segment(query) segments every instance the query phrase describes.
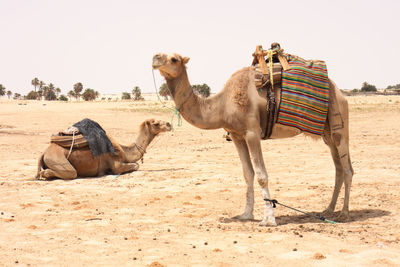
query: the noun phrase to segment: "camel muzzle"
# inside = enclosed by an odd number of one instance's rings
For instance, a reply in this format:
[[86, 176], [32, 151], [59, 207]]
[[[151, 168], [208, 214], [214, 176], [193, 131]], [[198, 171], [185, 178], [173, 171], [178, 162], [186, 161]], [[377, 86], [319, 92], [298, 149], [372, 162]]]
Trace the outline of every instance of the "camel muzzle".
[[154, 55], [152, 61], [152, 65], [153, 69], [159, 69], [163, 64], [164, 66], [165, 60], [165, 55], [164, 57], [161, 53], [157, 53], [159, 54]]

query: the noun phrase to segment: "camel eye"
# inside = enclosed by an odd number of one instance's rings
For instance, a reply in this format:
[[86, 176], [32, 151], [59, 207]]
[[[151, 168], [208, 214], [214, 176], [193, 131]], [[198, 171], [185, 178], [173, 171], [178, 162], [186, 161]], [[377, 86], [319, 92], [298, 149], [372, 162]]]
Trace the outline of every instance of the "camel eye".
[[174, 56], [172, 59], [171, 57], [171, 61], [174, 63], [178, 62], [178, 58], [177, 60]]

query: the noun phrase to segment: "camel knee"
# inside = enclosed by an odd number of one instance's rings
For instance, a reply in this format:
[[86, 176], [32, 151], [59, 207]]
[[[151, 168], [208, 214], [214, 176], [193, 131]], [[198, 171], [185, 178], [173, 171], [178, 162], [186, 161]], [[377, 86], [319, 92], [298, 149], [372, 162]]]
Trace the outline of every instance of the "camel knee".
[[266, 177], [258, 177], [257, 180], [261, 188], [264, 188], [268, 186], [268, 178]]
[[342, 137], [342, 135], [338, 133], [333, 133], [332, 136], [333, 141], [335, 146], [338, 147], [340, 145]]
[[69, 180], [77, 178], [77, 171], [75, 170], [64, 170], [59, 172], [60, 178], [64, 179]]

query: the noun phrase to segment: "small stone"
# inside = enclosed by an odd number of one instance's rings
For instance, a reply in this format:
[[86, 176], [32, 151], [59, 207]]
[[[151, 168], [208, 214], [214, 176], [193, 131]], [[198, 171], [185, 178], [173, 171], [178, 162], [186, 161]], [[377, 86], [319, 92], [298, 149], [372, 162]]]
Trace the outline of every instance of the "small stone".
[[196, 248], [195, 244], [194, 246], [193, 244], [192, 248]]
[[236, 242], [238, 241], [233, 241], [234, 244], [238, 243]]
[[315, 253], [313, 257], [313, 259], [321, 260], [326, 258], [323, 254], [319, 253]]
[[169, 229], [166, 231], [171, 232], [171, 230]]
[[297, 248], [294, 248], [293, 251], [297, 251]]
[[157, 238], [153, 238], [153, 240], [157, 240]]
[[135, 257], [133, 257], [133, 260], [137, 260], [137, 258]]
[[208, 242], [205, 242], [204, 245], [208, 245]]
[[124, 240], [128, 240], [128, 238], [126, 237], [124, 237]]
[[141, 247], [140, 249], [139, 247], [138, 251], [142, 251]]

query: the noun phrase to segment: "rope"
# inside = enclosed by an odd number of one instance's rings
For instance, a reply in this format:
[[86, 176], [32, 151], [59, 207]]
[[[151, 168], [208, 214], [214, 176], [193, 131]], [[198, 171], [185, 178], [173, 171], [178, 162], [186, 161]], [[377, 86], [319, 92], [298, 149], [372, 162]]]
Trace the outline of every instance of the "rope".
[[267, 50], [267, 56], [269, 60], [269, 69], [271, 85], [272, 89], [274, 88], [273, 75], [273, 56], [275, 52], [276, 51], [271, 50]]
[[[152, 69], [153, 82], [155, 87], [156, 94], [160, 103], [162, 104], [162, 106], [172, 111], [173, 111], [175, 110], [165, 105], [165, 102], [162, 101], [160, 97], [159, 93], [157, 89], [156, 81], [155, 80], [154, 69]], [[170, 92], [169, 88], [168, 89]]]
[[336, 224], [336, 222], [326, 219], [324, 216], [320, 215], [316, 215], [299, 210], [283, 204], [278, 202], [276, 199], [271, 200], [269, 199], [264, 199], [264, 201], [267, 201], [271, 203], [274, 209], [275, 207], [276, 209], [276, 204], [278, 204], [290, 209], [291, 209], [309, 216], [317, 218], [325, 222], [331, 223], [332, 224]]
[[[174, 130], [173, 123], [174, 117], [177, 116], [178, 121], [177, 126], [178, 124], [178, 127], [182, 126], [182, 120], [180, 112], [180, 109], [183, 104], [183, 102], [181, 102], [182, 97], [186, 95], [186, 93], [190, 91], [192, 94], [193, 92], [192, 87], [190, 86], [186, 89], [184, 93], [180, 95], [178, 99], [174, 109], [171, 108], [165, 105], [165, 104], [161, 99], [159, 93], [157, 89], [156, 81], [155, 80], [154, 69], [152, 69], [153, 82], [155, 87], [155, 89], [158, 99], [162, 105], [164, 107], [172, 111], [173, 113], [171, 117], [171, 126], [172, 130]], [[169, 91], [171, 96], [173, 95], [167, 85], [168, 91]]]
[[73, 136], [71, 145], [68, 155], [66, 159], [68, 160], [69, 157], [73, 148], [75, 137], [75, 131], [73, 131]]

